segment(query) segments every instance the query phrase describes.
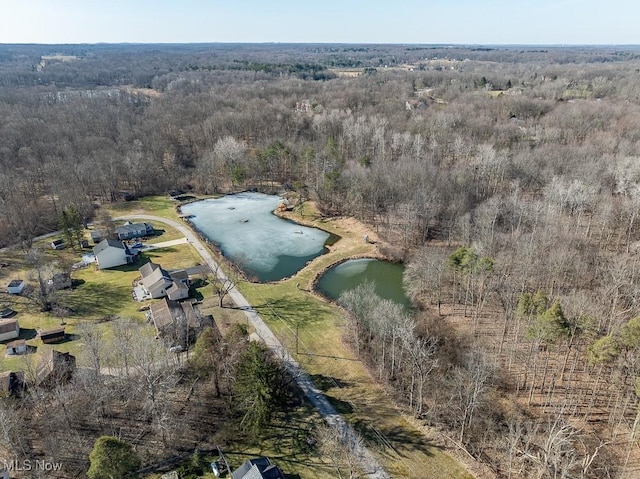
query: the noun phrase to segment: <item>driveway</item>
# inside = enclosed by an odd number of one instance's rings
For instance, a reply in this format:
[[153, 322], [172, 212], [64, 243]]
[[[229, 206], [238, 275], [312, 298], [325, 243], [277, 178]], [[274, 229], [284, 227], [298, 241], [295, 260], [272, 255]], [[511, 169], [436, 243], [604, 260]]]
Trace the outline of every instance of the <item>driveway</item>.
[[[337, 430], [341, 437], [345, 437], [347, 442], [355, 446], [355, 453], [366, 476], [371, 479], [390, 479], [390, 477], [367, 448], [362, 445], [362, 441], [356, 441], [357, 434], [351, 427], [336, 411], [318, 387], [314, 383], [309, 376], [284, 347], [255, 310], [238, 290], [234, 288], [230, 291], [229, 295], [255, 328], [256, 333], [264, 342], [269, 349], [282, 358], [285, 366], [309, 400], [325, 419], [328, 424]], [[217, 275], [221, 281], [229, 281], [224, 272], [219, 268], [207, 246], [202, 243], [196, 234], [186, 225], [170, 219], [149, 215], [126, 215], [115, 219], [118, 220], [135, 220], [139, 219], [163, 223], [173, 227], [183, 234], [188, 241], [194, 246], [204, 261]]]
[[181, 238], [174, 240], [167, 241], [158, 243], [145, 243], [142, 249], [143, 251], [147, 251], [155, 249], [164, 248], [175, 246], [182, 244], [188, 243], [190, 241], [186, 238]]

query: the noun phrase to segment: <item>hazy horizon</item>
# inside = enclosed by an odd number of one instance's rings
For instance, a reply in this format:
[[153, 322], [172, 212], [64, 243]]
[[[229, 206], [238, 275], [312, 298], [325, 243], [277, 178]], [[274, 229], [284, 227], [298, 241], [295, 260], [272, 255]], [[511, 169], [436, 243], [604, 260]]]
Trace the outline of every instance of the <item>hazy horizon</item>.
[[602, 2], [594, 0], [522, 0], [451, 1], [439, 0], [401, 0], [392, 3], [373, 0], [298, 2], [291, 0], [274, 0], [270, 2], [243, 0], [231, 3], [219, 0], [185, 0], [178, 2], [167, 0], [113, 0], [109, 2], [93, 0], [28, 0], [19, 3], [8, 0], [2, 0], [3, 14], [0, 20], [0, 44], [111, 44], [274, 43], [297, 44], [377, 44], [543, 46], [596, 46], [637, 45], [640, 41], [636, 20], [640, 15], [640, 3], [629, 0], [612, 0], [603, 7]]
[[528, 43], [429, 43], [395, 42], [271, 42], [267, 41], [261, 42], [255, 41], [239, 42], [210, 41], [196, 42], [142, 42], [115, 41], [111, 42], [77, 42], [55, 43], [29, 42], [0, 42], [0, 45], [22, 45], [61, 46], [86, 45], [90, 46], [111, 45], [183, 45], [187, 46], [192, 45], [352, 45], [373, 46], [377, 45], [398, 46], [418, 46], [448, 48], [473, 47], [491, 48], [498, 47], [529, 47], [560, 48], [583, 47], [640, 47], [640, 43], [590, 43], [566, 43], [562, 44]]

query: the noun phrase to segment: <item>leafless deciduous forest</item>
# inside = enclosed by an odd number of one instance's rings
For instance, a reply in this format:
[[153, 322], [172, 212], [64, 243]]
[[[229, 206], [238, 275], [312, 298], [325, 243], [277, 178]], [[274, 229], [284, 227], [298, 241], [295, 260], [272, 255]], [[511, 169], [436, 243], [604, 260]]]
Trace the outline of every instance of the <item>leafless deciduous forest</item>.
[[74, 46], [1, 46], [0, 60], [0, 243], [9, 244], [54, 229], [61, 211], [72, 206], [89, 221], [97, 204], [176, 190], [210, 193], [277, 185], [314, 200], [326, 215], [349, 215], [365, 221], [393, 246], [388, 253], [406, 262], [405, 286], [420, 307], [414, 318], [399, 320], [403, 313], [381, 303], [377, 312], [363, 307], [357, 290], [342, 303], [353, 312], [347, 330], [352, 345], [418, 417], [442, 430], [474, 456], [491, 465], [499, 477], [636, 477], [640, 474], [639, 425], [640, 364], [640, 49], [607, 47], [481, 48], [375, 45], [82, 45]]

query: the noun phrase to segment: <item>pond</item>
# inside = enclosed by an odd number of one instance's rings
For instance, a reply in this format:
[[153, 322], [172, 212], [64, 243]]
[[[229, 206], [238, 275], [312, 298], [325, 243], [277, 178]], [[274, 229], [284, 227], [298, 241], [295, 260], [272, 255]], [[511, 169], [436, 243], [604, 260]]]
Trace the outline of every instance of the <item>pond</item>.
[[336, 238], [323, 230], [302, 226], [294, 222], [280, 218], [272, 213], [283, 199], [277, 196], [250, 192], [230, 195], [220, 198], [199, 201], [181, 206], [182, 215], [190, 215], [189, 220], [198, 231], [219, 248], [223, 255], [239, 267], [248, 276], [262, 282], [275, 281], [292, 276], [314, 258], [327, 252], [326, 244]]
[[375, 290], [378, 296], [385, 299], [389, 299], [403, 305], [407, 308], [411, 308], [411, 302], [406, 296], [403, 288], [402, 277], [404, 270], [404, 265], [373, 259], [356, 259], [346, 261], [329, 269], [319, 280], [317, 286], [319, 291], [330, 298], [337, 300], [344, 292], [355, 288], [366, 281], [375, 282]]

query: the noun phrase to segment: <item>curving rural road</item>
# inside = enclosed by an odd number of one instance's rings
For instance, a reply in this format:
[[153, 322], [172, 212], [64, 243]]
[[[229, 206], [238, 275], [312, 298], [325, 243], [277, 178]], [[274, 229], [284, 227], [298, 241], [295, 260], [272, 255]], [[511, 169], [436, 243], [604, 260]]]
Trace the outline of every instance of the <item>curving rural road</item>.
[[[325, 419], [327, 423], [337, 431], [338, 435], [355, 453], [366, 476], [371, 479], [390, 479], [390, 477], [371, 453], [358, 438], [357, 434], [337, 412], [307, 374], [281, 343], [246, 299], [237, 289], [233, 288], [229, 293], [238, 308], [242, 310], [255, 329], [256, 333], [264, 342], [268, 348], [281, 357], [288, 371], [294, 378], [309, 400]], [[221, 281], [229, 281], [225, 274], [215, 261], [207, 246], [203, 244], [195, 232], [190, 228], [182, 223], [162, 217], [150, 215], [127, 215], [116, 218], [116, 220], [140, 220], [160, 222], [168, 225], [180, 231], [195, 248], [208, 266], [215, 272]]]

